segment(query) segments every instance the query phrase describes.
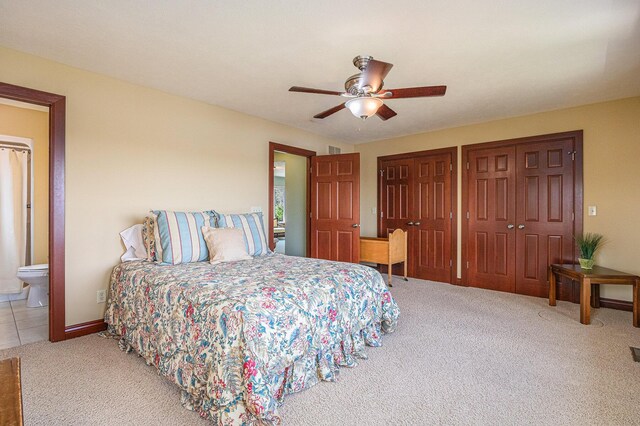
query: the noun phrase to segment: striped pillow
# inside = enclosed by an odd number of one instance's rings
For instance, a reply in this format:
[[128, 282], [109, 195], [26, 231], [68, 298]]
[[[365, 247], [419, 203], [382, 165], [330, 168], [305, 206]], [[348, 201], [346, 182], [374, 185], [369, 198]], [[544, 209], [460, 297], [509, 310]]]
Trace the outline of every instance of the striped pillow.
[[158, 210], [151, 212], [156, 216], [154, 231], [155, 237], [157, 262], [165, 264], [177, 264], [203, 261], [208, 260], [209, 254], [201, 227], [206, 226], [215, 226], [215, 213], [211, 211], [199, 212], [177, 212], [162, 210]]
[[216, 213], [219, 228], [242, 228], [244, 234], [247, 251], [249, 255], [254, 256], [266, 255], [271, 252], [267, 244], [263, 221], [262, 213], [232, 214], [222, 214]]

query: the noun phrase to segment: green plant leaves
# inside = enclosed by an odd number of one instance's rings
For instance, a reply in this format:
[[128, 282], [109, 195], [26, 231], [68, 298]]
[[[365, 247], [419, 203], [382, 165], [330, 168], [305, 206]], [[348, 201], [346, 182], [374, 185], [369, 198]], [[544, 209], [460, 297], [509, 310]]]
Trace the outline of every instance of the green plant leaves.
[[586, 233], [582, 235], [578, 235], [574, 237], [580, 251], [580, 257], [584, 259], [592, 259], [596, 252], [606, 241], [603, 235], [595, 233]]

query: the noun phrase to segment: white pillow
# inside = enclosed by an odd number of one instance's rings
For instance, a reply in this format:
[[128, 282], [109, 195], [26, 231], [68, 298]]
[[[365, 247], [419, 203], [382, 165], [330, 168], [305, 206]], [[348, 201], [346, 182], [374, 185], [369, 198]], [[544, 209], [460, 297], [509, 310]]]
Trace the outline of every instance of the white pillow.
[[214, 228], [203, 225], [202, 230], [205, 241], [209, 251], [209, 259], [211, 264], [215, 264], [232, 261], [252, 259], [249, 255], [246, 248], [243, 229], [233, 228]]
[[146, 247], [143, 240], [143, 236], [142, 232], [143, 228], [143, 224], [136, 224], [119, 233], [126, 250], [125, 254], [121, 255], [121, 261], [123, 262], [146, 259]]

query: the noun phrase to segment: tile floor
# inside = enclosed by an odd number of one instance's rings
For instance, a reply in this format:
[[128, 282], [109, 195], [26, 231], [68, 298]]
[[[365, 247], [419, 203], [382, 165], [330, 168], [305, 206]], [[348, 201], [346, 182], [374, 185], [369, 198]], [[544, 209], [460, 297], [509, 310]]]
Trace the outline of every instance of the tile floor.
[[44, 340], [48, 340], [48, 307], [30, 308], [26, 307], [26, 299], [16, 301], [6, 302], [0, 303], [0, 349], [4, 349]]

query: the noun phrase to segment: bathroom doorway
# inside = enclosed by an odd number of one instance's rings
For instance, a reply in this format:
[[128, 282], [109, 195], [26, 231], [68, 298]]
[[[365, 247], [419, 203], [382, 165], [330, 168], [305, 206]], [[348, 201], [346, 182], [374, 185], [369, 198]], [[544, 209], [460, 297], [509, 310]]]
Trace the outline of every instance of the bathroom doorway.
[[[50, 341], [64, 341], [67, 334], [65, 329], [64, 254], [64, 180], [66, 100], [64, 96], [0, 82], [0, 99], [4, 99], [2, 105], [16, 101], [30, 107], [25, 109], [33, 109], [35, 105], [42, 107], [47, 111], [48, 117], [46, 124], [49, 133], [45, 138], [48, 142], [48, 153], [44, 152], [45, 163], [48, 168], [46, 174], [48, 181], [45, 197], [48, 201], [48, 211], [42, 212], [46, 219], [38, 219], [38, 211], [34, 211], [33, 219], [34, 223], [33, 234], [37, 238], [38, 228], [38, 220], [42, 223], [46, 223], [47, 230], [46, 234], [47, 240], [44, 244], [45, 250], [39, 250], [42, 239], [38, 241], [34, 238], [32, 263], [39, 260], [38, 256], [46, 256], [38, 271], [30, 271], [25, 277], [30, 280], [35, 275], [42, 275], [42, 266], [46, 264], [48, 273], [48, 306], [43, 309], [40, 315], [47, 318], [47, 326], [37, 325], [46, 330]], [[3, 310], [0, 314], [0, 325], [7, 322], [7, 312]], [[43, 151], [38, 149], [37, 140], [32, 155], [35, 161], [37, 155]], [[33, 201], [37, 205], [38, 194], [34, 186]], [[26, 333], [22, 333], [25, 344], [30, 338]], [[33, 320], [25, 318], [25, 322], [36, 323], [42, 319]], [[12, 322], [16, 311], [12, 309], [10, 304]], [[42, 286], [46, 294], [47, 284]], [[0, 133], [16, 133], [14, 132], [0, 131]], [[73, 329], [68, 334], [73, 337]], [[37, 178], [37, 174], [34, 178], [34, 185]], [[17, 339], [20, 343], [20, 333]], [[32, 309], [25, 306], [23, 309]]]
[[310, 160], [315, 152], [271, 142], [269, 154], [269, 181], [270, 197], [268, 223], [270, 247], [274, 252], [288, 255], [305, 257], [309, 255], [310, 232], [309, 221], [310, 186], [309, 176]]
[[0, 237], [0, 349], [49, 339], [48, 267], [49, 167], [49, 108], [37, 105], [0, 98], [0, 225], [3, 231]]

